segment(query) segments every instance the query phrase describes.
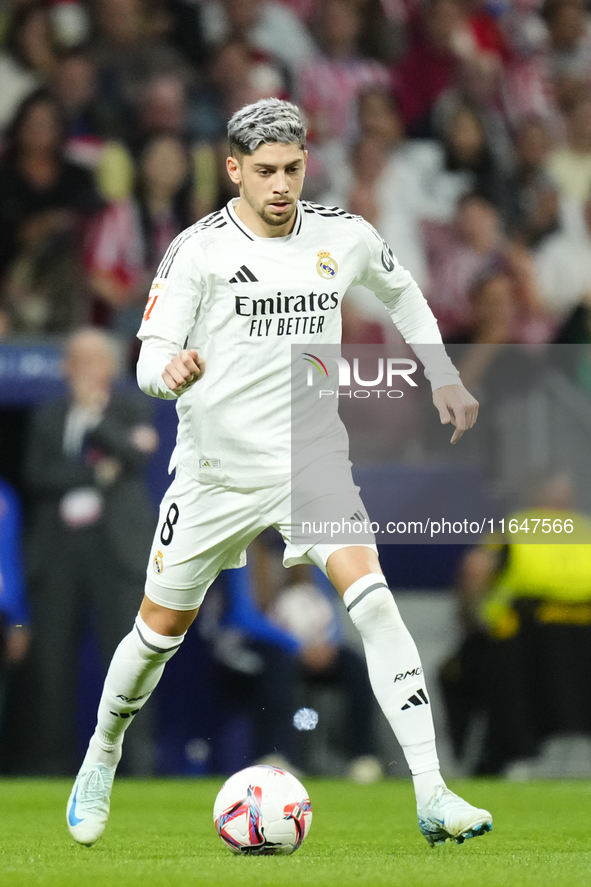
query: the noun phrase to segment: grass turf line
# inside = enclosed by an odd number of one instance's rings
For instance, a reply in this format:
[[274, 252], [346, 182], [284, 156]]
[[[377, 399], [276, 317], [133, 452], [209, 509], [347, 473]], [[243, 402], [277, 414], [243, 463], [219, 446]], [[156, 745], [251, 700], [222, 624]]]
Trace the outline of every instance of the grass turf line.
[[121, 779], [115, 782], [111, 819], [103, 839], [93, 848], [80, 847], [70, 840], [65, 823], [65, 805], [71, 784], [62, 780], [0, 780], [0, 883], [5, 887], [106, 887], [119, 883], [124, 887], [191, 887], [195, 885], [255, 887], [349, 887], [353, 885], [421, 887], [591, 887], [591, 784], [583, 782], [552, 782], [518, 785], [486, 780], [456, 781], [450, 786], [475, 804], [491, 809], [495, 821], [493, 833], [458, 846], [449, 843], [431, 850], [418, 831], [411, 782], [388, 781], [367, 788], [336, 780], [305, 780], [313, 805], [314, 816], [311, 831], [303, 846], [291, 857], [237, 858], [224, 848], [213, 827], [211, 810], [221, 779], [144, 781]]

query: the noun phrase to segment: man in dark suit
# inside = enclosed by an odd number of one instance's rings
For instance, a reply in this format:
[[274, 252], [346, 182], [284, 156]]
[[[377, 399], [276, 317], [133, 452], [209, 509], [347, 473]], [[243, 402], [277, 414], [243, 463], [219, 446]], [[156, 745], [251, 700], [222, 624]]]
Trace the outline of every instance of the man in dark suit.
[[[33, 506], [28, 563], [38, 679], [39, 734], [44, 772], [69, 773], [76, 763], [75, 726], [80, 643], [90, 623], [97, 634], [103, 663], [107, 666], [124, 630], [133, 621], [143, 594], [145, 567], [156, 520], [148, 495], [144, 475], [145, 464], [159, 443], [145, 398], [113, 388], [117, 367], [115, 344], [101, 331], [84, 328], [69, 340], [63, 371], [70, 391], [64, 399], [39, 408], [33, 419], [25, 468], [25, 475]], [[150, 729], [143, 726], [133, 729], [135, 751], [130, 769], [137, 773], [151, 772], [153, 755]]]

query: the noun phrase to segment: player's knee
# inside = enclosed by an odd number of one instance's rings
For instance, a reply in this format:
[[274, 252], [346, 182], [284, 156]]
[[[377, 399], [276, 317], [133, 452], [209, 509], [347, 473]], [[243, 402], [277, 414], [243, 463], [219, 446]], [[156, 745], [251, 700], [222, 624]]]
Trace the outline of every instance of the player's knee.
[[175, 636], [165, 635], [156, 631], [145, 622], [140, 612], [137, 614], [133, 630], [128, 637], [132, 643], [135, 654], [142, 660], [165, 664], [176, 652], [180, 648], [185, 636], [185, 632]]
[[145, 596], [140, 607], [140, 616], [150, 629], [160, 635], [167, 637], [178, 637], [185, 634], [197, 615], [199, 607], [186, 611], [175, 610], [161, 605]]
[[390, 633], [404, 630], [404, 624], [391, 591], [384, 585], [369, 591], [364, 597], [363, 591], [348, 607], [350, 617], [362, 635], [367, 631], [377, 631]]

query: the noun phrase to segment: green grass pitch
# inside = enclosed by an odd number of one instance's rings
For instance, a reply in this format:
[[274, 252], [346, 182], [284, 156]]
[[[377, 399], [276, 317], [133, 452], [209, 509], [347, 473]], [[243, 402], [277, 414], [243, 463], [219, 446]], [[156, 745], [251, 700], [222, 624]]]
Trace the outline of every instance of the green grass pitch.
[[65, 805], [71, 784], [61, 780], [0, 780], [0, 884], [4, 887], [112, 887], [190, 887], [195, 884], [222, 887], [348, 887], [352, 885], [423, 887], [583, 887], [591, 884], [591, 783], [553, 782], [516, 785], [493, 781], [456, 781], [450, 786], [474, 803], [491, 809], [494, 819], [494, 832], [459, 846], [449, 843], [431, 850], [418, 831], [410, 782], [389, 781], [365, 788], [334, 780], [304, 780], [313, 802], [313, 822], [309, 836], [298, 852], [291, 857], [239, 858], [232, 855], [220, 842], [212, 823], [212, 804], [222, 780], [120, 780], [115, 782], [110, 823], [102, 840], [91, 849], [73, 844], [65, 826]]

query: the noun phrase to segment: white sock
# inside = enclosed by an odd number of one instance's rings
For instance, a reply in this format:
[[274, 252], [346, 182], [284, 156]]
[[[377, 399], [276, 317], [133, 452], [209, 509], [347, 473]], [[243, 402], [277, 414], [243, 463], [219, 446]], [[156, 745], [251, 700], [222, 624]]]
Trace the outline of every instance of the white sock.
[[438, 768], [437, 769], [413, 775], [413, 784], [418, 805], [423, 805], [428, 803], [433, 796], [438, 786], [441, 785], [446, 786]]
[[174, 637], [163, 636], [149, 628], [138, 613], [133, 629], [120, 643], [115, 652], [108, 671], [99, 705], [97, 725], [85, 758], [85, 763], [103, 763], [111, 766], [119, 763], [124, 732], [146, 702], [160, 680], [166, 663], [181, 645], [185, 635]]
[[359, 631], [363, 642], [370, 680], [376, 699], [389, 722], [403, 750], [412, 775], [418, 802], [423, 803], [430, 798], [439, 784], [444, 784], [439, 769], [431, 707], [427, 696], [420, 658], [415, 643], [402, 620], [391, 592], [383, 575], [375, 573], [364, 576], [346, 590], [343, 599], [352, 620]]

